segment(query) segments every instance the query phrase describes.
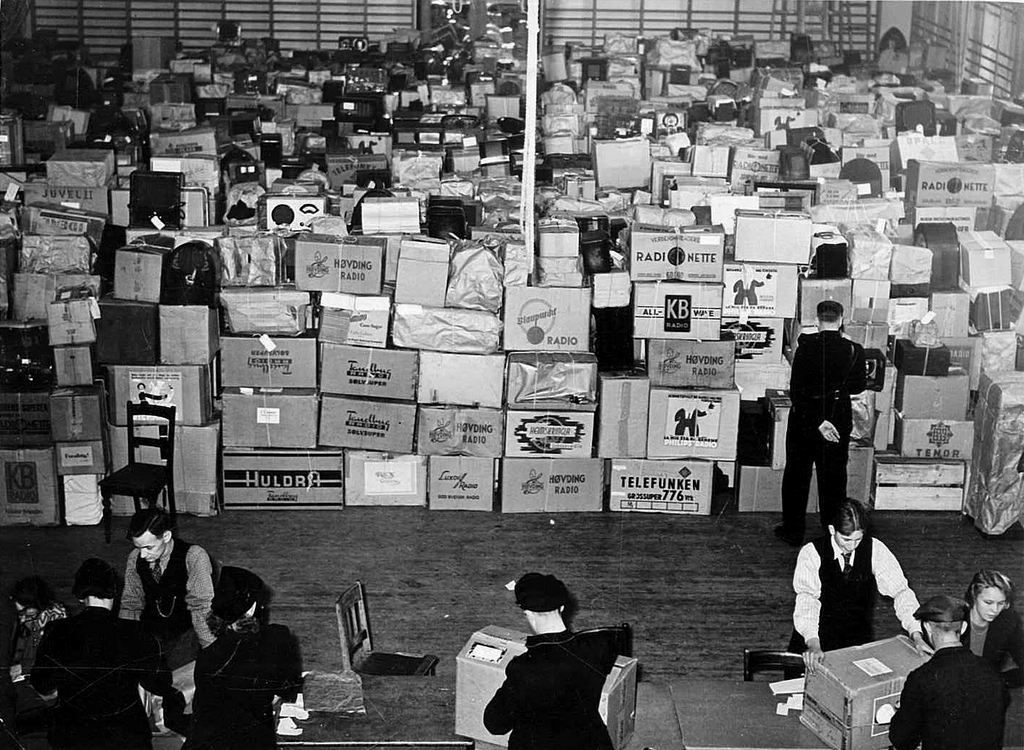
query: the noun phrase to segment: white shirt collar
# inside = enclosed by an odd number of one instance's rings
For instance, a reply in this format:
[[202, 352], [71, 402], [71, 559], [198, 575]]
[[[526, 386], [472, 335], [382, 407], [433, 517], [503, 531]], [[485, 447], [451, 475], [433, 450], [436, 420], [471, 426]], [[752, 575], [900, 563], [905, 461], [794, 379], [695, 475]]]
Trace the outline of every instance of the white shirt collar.
[[[836, 542], [834, 535], [830, 534], [829, 538], [834, 554], [834, 560], [838, 562], [842, 565], [843, 552]], [[856, 548], [851, 553], [850, 560], [850, 564], [852, 567], [856, 552]]]

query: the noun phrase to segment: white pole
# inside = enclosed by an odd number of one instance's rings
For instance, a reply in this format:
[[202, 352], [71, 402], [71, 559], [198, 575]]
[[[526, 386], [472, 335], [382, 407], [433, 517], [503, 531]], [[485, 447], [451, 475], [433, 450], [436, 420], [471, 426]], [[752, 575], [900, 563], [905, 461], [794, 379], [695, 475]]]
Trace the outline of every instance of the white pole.
[[521, 201], [520, 207], [523, 235], [527, 253], [532, 256], [534, 249], [534, 207], [537, 121], [539, 61], [540, 0], [526, 0], [528, 41], [527, 45], [525, 138], [523, 159]]

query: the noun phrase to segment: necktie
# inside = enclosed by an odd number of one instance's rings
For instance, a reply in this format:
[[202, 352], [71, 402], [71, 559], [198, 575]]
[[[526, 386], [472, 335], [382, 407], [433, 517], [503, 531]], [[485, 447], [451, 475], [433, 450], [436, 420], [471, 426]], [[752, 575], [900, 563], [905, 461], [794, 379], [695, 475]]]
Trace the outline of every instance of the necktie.
[[852, 556], [852, 552], [848, 552], [842, 554], [843, 562], [843, 572], [848, 573], [852, 566], [851, 560]]
[[159, 583], [162, 573], [161, 562], [159, 559], [152, 565], [152, 575], [155, 581]]

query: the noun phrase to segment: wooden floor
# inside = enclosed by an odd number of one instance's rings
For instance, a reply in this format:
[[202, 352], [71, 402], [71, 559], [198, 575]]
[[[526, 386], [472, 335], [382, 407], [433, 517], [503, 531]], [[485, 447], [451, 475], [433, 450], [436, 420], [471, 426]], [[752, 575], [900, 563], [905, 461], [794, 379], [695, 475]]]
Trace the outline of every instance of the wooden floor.
[[[448, 696], [437, 710], [403, 710], [389, 724], [389, 736], [410, 739], [451, 737], [456, 654], [474, 631], [490, 623], [526, 631], [526, 623], [504, 584], [531, 570], [555, 573], [565, 581], [578, 600], [577, 628], [631, 622], [643, 680], [667, 681], [687, 675], [740, 680], [743, 647], [785, 647], [791, 630], [791, 574], [797, 551], [778, 542], [772, 534], [778, 515], [737, 513], [731, 493], [717, 496], [711, 517], [611, 513], [514, 515], [433, 511], [417, 508], [351, 508], [335, 512], [235, 512], [212, 518], [180, 517], [180, 537], [204, 546], [219, 564], [242, 565], [260, 574], [275, 590], [272, 619], [291, 628], [300, 637], [306, 669], [334, 670], [340, 667], [333, 603], [338, 591], [357, 578], [364, 582], [377, 649], [436, 653], [441, 661], [429, 689]], [[1024, 586], [1024, 533], [1019, 526], [1000, 537], [985, 537], [957, 513], [882, 512], [873, 517], [875, 533], [895, 552], [920, 599], [942, 593], [960, 596], [978, 568], [998, 568]], [[115, 518], [114, 542], [105, 545], [100, 527], [0, 528], [0, 568], [5, 586], [23, 575], [38, 574], [49, 580], [68, 603], [75, 568], [87, 556], [103, 557], [121, 567], [129, 550], [125, 518]], [[899, 627], [888, 602], [882, 602], [877, 614], [878, 637], [895, 634]], [[373, 689], [387, 691], [386, 681]]]

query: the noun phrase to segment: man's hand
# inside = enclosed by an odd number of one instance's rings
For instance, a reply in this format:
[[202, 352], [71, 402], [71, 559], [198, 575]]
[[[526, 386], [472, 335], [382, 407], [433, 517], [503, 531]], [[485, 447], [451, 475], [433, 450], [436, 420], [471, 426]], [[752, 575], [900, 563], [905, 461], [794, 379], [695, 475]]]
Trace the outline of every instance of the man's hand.
[[817, 638], [812, 638], [807, 643], [807, 647], [803, 654], [803, 659], [807, 670], [811, 671], [814, 667], [822, 662], [824, 654], [820, 646], [820, 640]]
[[918, 654], [922, 656], [929, 656], [934, 654], [934, 649], [926, 643], [921, 632], [915, 632], [910, 635]]
[[826, 419], [819, 425], [818, 429], [825, 440], [830, 442], [837, 443], [839, 442], [840, 438], [838, 431], [834, 425]]

